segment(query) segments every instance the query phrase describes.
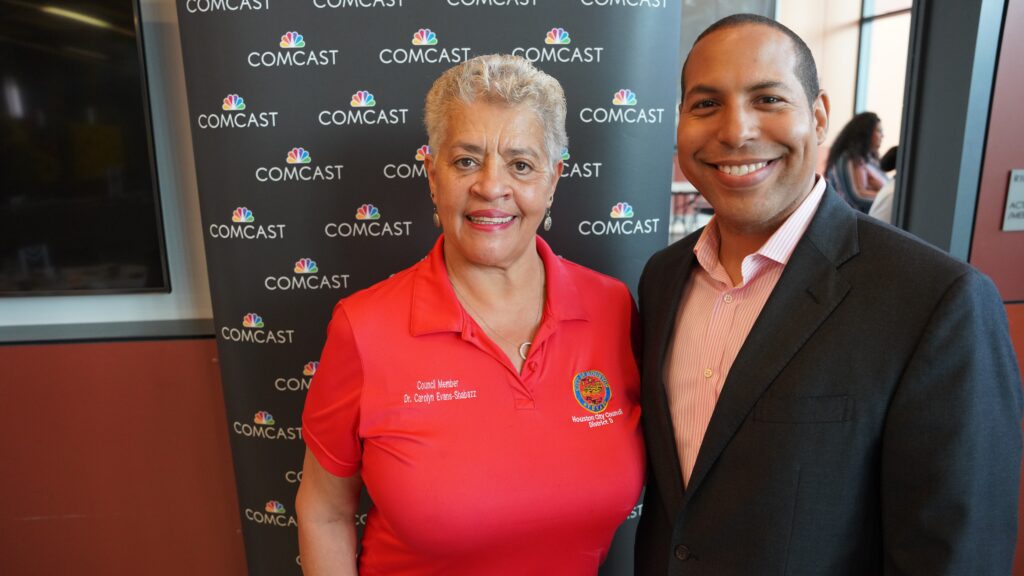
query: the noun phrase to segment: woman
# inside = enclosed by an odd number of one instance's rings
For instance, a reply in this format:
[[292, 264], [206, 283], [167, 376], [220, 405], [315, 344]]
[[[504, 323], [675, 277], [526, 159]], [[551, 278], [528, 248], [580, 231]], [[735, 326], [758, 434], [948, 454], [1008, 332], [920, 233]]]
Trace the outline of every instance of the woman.
[[875, 113], [863, 112], [853, 117], [836, 138], [829, 152], [826, 167], [826, 175], [828, 180], [840, 195], [852, 206], [863, 212], [867, 213], [875, 197], [888, 180], [884, 172], [879, 165], [879, 152], [883, 136], [881, 121]]
[[425, 120], [431, 152], [425, 161], [436, 223], [444, 231], [424, 261], [337, 303], [319, 369], [309, 392], [302, 422], [307, 451], [297, 505], [302, 563], [307, 576], [356, 573], [355, 515], [362, 483], [373, 500], [358, 560], [359, 574], [596, 574], [618, 525], [628, 516], [640, 493], [645, 469], [638, 408], [639, 379], [630, 337], [636, 309], [623, 283], [558, 258], [536, 233], [539, 226], [550, 227], [552, 198], [562, 167], [560, 152], [566, 145], [564, 95], [557, 81], [519, 57], [492, 55], [472, 59], [442, 74], [426, 97]]

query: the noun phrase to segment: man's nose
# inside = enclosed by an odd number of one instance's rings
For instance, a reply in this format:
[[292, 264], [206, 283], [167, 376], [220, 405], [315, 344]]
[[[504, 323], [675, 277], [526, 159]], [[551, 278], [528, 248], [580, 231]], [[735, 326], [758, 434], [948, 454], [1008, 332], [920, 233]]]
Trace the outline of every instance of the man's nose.
[[758, 131], [758, 119], [755, 112], [742, 106], [727, 106], [721, 111], [718, 137], [719, 141], [731, 148], [740, 148], [747, 142], [755, 138]]

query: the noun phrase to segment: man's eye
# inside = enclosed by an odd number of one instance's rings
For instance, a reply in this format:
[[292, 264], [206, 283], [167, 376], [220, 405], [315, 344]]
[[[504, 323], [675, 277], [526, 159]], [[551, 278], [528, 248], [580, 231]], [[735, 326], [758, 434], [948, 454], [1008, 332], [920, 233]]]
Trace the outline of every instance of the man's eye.
[[521, 161], [513, 162], [513, 169], [518, 173], [526, 173], [532, 170], [532, 166], [529, 163]]
[[475, 165], [475, 161], [471, 158], [460, 158], [455, 160], [455, 166], [462, 168], [470, 168]]
[[782, 102], [782, 99], [774, 96], [764, 96], [760, 99], [762, 103], [769, 104], [776, 104]]
[[714, 101], [710, 99], [705, 99], [699, 101], [695, 103], [694, 108], [695, 109], [709, 108], [715, 105]]

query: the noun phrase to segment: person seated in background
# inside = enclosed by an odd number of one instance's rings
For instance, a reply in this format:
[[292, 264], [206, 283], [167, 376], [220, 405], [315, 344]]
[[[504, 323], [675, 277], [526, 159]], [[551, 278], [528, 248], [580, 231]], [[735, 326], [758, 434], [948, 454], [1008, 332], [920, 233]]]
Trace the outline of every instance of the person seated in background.
[[[868, 215], [887, 223], [892, 224], [892, 207], [896, 181], [894, 175], [882, 188], [878, 193], [872, 203]], [[898, 148], [897, 146], [893, 146], [883, 155], [879, 162], [880, 168], [887, 173], [894, 171], [896, 168], [896, 163]]]
[[854, 116], [840, 132], [829, 151], [826, 166], [826, 178], [844, 200], [853, 207], [867, 214], [875, 197], [888, 180], [884, 172], [879, 165], [879, 152], [883, 136], [880, 118], [874, 112], [863, 112]]
[[[645, 476], [644, 448], [640, 428], [639, 381], [632, 336], [637, 310], [624, 283], [558, 257], [536, 231], [550, 228], [552, 199], [562, 168], [561, 151], [567, 146], [565, 97], [559, 82], [520, 57], [494, 55], [477, 57], [445, 72], [426, 95], [425, 120], [430, 150], [425, 162], [436, 226], [443, 230], [430, 253], [419, 263], [337, 303], [318, 370], [307, 395], [302, 430], [307, 449], [296, 505], [302, 568], [306, 576], [353, 575], [368, 575], [416, 574], [479, 575], [544, 574], [595, 576], [609, 549], [614, 533], [637, 503]], [[372, 499], [358, 560], [354, 516], [363, 484]]]

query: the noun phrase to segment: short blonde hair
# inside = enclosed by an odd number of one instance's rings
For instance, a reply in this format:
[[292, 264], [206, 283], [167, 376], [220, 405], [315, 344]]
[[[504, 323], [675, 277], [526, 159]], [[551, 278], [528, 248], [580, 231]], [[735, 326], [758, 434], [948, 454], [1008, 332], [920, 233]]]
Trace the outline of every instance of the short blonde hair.
[[556, 79], [535, 67], [524, 58], [508, 55], [492, 54], [475, 57], [445, 71], [434, 83], [427, 95], [424, 113], [424, 121], [430, 147], [435, 150], [446, 136], [447, 122], [454, 106], [462, 104], [470, 104], [479, 99], [491, 103], [525, 106], [536, 114], [543, 128], [546, 152], [553, 166], [561, 157], [562, 150], [569, 145], [565, 127], [566, 115], [566, 102], [563, 89]]

